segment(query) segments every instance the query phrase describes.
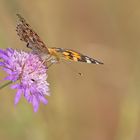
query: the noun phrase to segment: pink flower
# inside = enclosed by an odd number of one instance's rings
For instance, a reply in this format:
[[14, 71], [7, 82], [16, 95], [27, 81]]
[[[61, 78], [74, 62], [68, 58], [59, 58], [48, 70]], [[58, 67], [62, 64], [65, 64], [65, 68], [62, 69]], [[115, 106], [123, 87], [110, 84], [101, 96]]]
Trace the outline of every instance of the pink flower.
[[47, 81], [47, 68], [43, 63], [40, 57], [37, 55], [31, 52], [32, 53], [28, 53], [23, 51], [19, 51], [9, 48], [5, 50], [1, 50], [0, 48], [0, 66], [8, 75], [5, 79], [5, 80], [9, 80], [13, 82], [16, 82], [16, 84], [12, 85], [11, 88], [16, 89], [17, 89], [17, 92], [15, 98], [15, 103], [16, 105], [19, 101], [22, 95], [24, 95], [24, 96], [28, 102], [32, 104], [35, 112], [38, 110], [39, 104], [41, 102], [45, 104], [49, 103], [48, 102], [44, 95], [50, 95], [48, 91], [49, 91], [49, 85]]

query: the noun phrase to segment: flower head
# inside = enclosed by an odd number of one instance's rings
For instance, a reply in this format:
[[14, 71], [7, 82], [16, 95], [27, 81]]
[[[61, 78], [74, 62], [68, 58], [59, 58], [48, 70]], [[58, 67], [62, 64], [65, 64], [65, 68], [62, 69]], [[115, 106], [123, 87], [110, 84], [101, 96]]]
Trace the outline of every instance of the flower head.
[[46, 75], [47, 68], [43, 63], [41, 59], [37, 54], [24, 52], [25, 51], [19, 51], [9, 48], [5, 50], [1, 50], [0, 48], [0, 66], [8, 75], [5, 79], [5, 80], [9, 80], [16, 83], [10, 87], [17, 90], [17, 92], [15, 98], [15, 103], [16, 105], [19, 101], [22, 95], [24, 95], [24, 96], [28, 102], [32, 104], [35, 112], [38, 110], [39, 104], [41, 102], [45, 104], [47, 104], [47, 99], [45, 99], [45, 95], [49, 95], [49, 90], [48, 85], [49, 85], [46, 80], [47, 78], [47, 73]]

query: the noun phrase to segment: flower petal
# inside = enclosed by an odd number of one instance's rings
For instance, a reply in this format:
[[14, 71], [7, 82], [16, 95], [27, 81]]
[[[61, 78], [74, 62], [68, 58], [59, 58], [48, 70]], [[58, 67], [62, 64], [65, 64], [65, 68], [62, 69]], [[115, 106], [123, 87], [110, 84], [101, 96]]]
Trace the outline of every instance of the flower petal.
[[15, 105], [18, 103], [20, 99], [22, 94], [22, 90], [18, 90], [15, 97], [15, 103], [14, 101]]
[[16, 85], [12, 85], [11, 88], [14, 89], [19, 89], [20, 88], [20, 84], [14, 84]]
[[48, 100], [43, 96], [39, 96], [39, 98], [42, 103], [47, 104], [48, 102]]
[[0, 62], [0, 66], [4, 66], [4, 62]]
[[39, 104], [37, 99], [34, 95], [33, 98], [32, 103], [34, 110], [34, 112], [37, 112], [38, 110]]

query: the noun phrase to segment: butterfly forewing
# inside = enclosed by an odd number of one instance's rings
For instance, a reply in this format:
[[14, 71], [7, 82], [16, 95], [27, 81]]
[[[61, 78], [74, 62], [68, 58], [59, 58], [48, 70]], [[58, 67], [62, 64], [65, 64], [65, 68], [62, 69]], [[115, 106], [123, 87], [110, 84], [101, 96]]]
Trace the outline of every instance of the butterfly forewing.
[[56, 55], [61, 58], [66, 60], [78, 62], [82, 62], [96, 64], [103, 64], [103, 63], [99, 61], [87, 56], [75, 51], [70, 49], [56, 48], [49, 48], [49, 51], [54, 53], [55, 51], [56, 53]]

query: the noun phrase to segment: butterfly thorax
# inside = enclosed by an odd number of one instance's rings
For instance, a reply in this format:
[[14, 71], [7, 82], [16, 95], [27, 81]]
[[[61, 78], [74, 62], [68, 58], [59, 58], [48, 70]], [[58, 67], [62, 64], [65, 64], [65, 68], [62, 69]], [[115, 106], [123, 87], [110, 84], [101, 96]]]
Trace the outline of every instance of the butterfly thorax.
[[55, 63], [60, 61], [61, 55], [56, 49], [52, 48], [48, 48], [49, 52], [51, 56], [50, 60], [51, 59], [53, 61], [55, 61]]

